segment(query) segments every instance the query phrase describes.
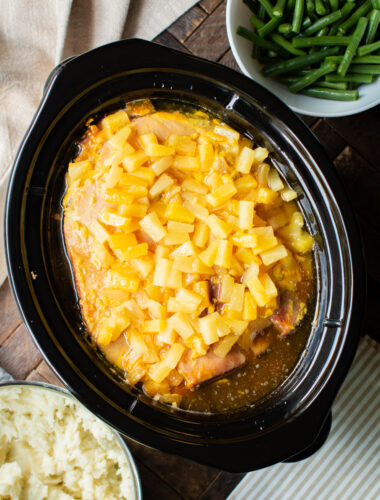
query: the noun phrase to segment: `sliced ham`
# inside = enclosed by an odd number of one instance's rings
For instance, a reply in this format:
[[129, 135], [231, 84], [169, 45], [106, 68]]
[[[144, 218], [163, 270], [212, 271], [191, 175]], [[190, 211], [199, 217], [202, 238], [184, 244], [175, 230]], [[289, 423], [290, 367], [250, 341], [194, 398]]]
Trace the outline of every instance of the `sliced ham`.
[[233, 348], [224, 358], [220, 358], [210, 351], [205, 355], [191, 360], [191, 351], [189, 350], [179, 363], [178, 368], [179, 373], [185, 378], [187, 387], [191, 388], [205, 381], [224, 374], [244, 364], [247, 358], [239, 348]]
[[287, 292], [282, 296], [280, 306], [277, 310], [271, 317], [271, 321], [279, 332], [280, 336], [285, 336], [295, 329], [307, 312], [306, 304], [299, 299], [295, 293]]
[[190, 125], [187, 121], [183, 120], [180, 115], [173, 113], [158, 112], [155, 113], [135, 118], [132, 121], [135, 125], [138, 134], [154, 133], [159, 141], [163, 142], [171, 135], [189, 136], [196, 132], [196, 129]]

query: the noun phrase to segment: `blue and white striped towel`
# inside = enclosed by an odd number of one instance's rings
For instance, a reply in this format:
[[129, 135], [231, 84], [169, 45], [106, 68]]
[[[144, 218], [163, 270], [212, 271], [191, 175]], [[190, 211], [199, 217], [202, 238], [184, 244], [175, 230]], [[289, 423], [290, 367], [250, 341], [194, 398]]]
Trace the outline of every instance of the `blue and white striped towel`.
[[317, 453], [301, 462], [295, 463], [282, 463], [257, 471], [248, 473], [230, 495], [227, 500], [380, 500], [380, 345], [366, 337], [361, 340], [355, 360], [332, 408], [332, 428], [328, 439], [325, 444]]

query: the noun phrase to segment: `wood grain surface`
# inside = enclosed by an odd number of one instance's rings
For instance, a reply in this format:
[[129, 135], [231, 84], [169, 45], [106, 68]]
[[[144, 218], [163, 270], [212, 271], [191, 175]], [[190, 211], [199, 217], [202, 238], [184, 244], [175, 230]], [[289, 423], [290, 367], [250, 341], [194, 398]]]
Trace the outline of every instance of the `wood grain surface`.
[[[377, 322], [377, 311], [380, 298], [380, 270], [379, 257], [380, 229], [380, 207], [378, 190], [380, 186], [380, 167], [378, 159], [380, 155], [380, 107], [346, 118], [328, 119], [300, 116], [313, 131], [325, 148], [341, 179], [353, 206], [362, 233], [367, 261], [368, 285], [368, 305], [364, 327], [365, 331], [379, 342], [380, 334]], [[227, 473], [149, 448], [127, 439], [140, 473], [143, 487], [144, 499], [187, 500], [224, 500], [243, 475]], [[213, 60], [237, 70], [237, 65], [229, 48], [225, 26], [225, 0], [202, 0], [155, 39], [157, 43]], [[10, 289], [8, 280], [0, 287], [0, 363], [14, 378], [49, 382], [56, 385], [63, 385], [42, 358], [22, 322]]]

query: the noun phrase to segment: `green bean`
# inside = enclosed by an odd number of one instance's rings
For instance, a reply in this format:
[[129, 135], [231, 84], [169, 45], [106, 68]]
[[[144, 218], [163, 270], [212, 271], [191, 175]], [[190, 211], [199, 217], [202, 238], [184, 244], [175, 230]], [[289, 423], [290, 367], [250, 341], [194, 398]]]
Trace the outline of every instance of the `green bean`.
[[380, 10], [374, 9], [369, 13], [368, 18], [368, 28], [365, 43], [368, 44], [373, 42], [376, 36], [380, 21]]
[[292, 31], [295, 33], [299, 33], [301, 28], [303, 16], [304, 8], [304, 0], [296, 0], [293, 14], [292, 25]]
[[375, 51], [379, 49], [380, 49], [380, 40], [367, 45], [364, 45], [358, 48], [357, 52], [358, 56], [362, 56], [370, 54]]
[[330, 56], [326, 57], [326, 62], [334, 63], [335, 64], [339, 64], [343, 58], [343, 55], [338, 55], [336, 56]]
[[323, 17], [319, 19], [315, 22], [303, 32], [303, 36], [308, 36], [314, 33], [315, 33], [324, 27], [329, 25], [340, 19], [342, 16], [342, 12], [339, 10], [336, 11]]
[[301, 56], [286, 60], [266, 66], [263, 70], [264, 76], [273, 76], [296, 70], [314, 64], [318, 63], [324, 60], [326, 56], [335, 55], [339, 52], [339, 47], [334, 47], [309, 55]]
[[293, 38], [292, 42], [294, 47], [299, 48], [304, 48], [316, 46], [336, 46], [341, 45], [346, 46], [350, 43], [351, 37], [345, 36], [333, 36], [327, 35], [327, 36], [303, 38]]
[[311, 85], [325, 75], [332, 72], [336, 69], [336, 65], [331, 63], [324, 63], [319, 68], [312, 70], [306, 75], [297, 81], [293, 83], [289, 86], [289, 90], [294, 93], [296, 93], [305, 88]]
[[243, 3], [246, 4], [249, 9], [254, 13], [256, 13], [257, 8], [257, 4], [252, 0], [243, 0]]
[[[324, 27], [318, 32], [316, 36], [319, 38], [322, 37], [326, 36], [328, 32], [328, 27]], [[310, 54], [317, 52], [319, 49], [319, 47], [317, 46], [313, 46], [309, 51]]]
[[301, 27], [301, 31], [305, 30], [306, 29], [310, 26], [311, 26], [312, 22], [311, 18], [309, 17], [305, 17], [303, 21]]
[[329, 1], [331, 8], [332, 11], [335, 11], [339, 9], [339, 0], [329, 0]]
[[321, 80], [323, 81], [318, 81], [317, 84], [320, 87], [330, 88], [338, 90], [347, 90], [348, 84], [345, 82], [329, 82], [325, 81]]
[[368, 19], [365, 17], [361, 17], [358, 22], [353, 34], [347, 47], [342, 60], [339, 66], [337, 71], [341, 76], [345, 76], [360, 43], [365, 33], [368, 22]]
[[355, 57], [352, 62], [354, 63], [367, 64], [380, 64], [380, 55], [370, 55], [366, 56], [363, 56]]
[[372, 5], [374, 9], [380, 9], [380, 0], [372, 0]]
[[259, 36], [264, 38], [266, 36], [273, 32], [281, 22], [281, 18], [276, 17], [272, 17], [265, 25], [258, 29], [258, 32]]
[[283, 17], [284, 11], [286, 4], [286, 0], [277, 0], [277, 2], [274, 7], [273, 10], [273, 15], [276, 17]]
[[336, 100], [349, 101], [358, 100], [358, 94], [357, 90], [339, 90], [329, 89], [318, 87], [312, 87], [302, 91], [301, 94], [307, 95], [307, 96], [325, 99]]
[[292, 43], [279, 34], [275, 33], [269, 36], [271, 40], [276, 43], [284, 49], [291, 54], [296, 55], [304, 55], [307, 53], [303, 50], [299, 49], [293, 47]]
[[330, 74], [325, 76], [325, 80], [330, 82], [334, 82], [363, 83], [372, 83], [374, 79], [374, 75], [354, 74], [348, 74], [344, 77], [341, 76], [337, 74]]
[[315, 9], [315, 5], [314, 0], [306, 0], [306, 9], [308, 14], [311, 14]]
[[264, 7], [260, 4], [258, 9], [257, 12], [257, 17], [262, 20], [264, 20], [266, 16], [266, 11]]
[[366, 0], [361, 6], [356, 9], [352, 15], [344, 22], [339, 26], [338, 31], [343, 34], [344, 34], [351, 28], [356, 25], [360, 17], [364, 16], [368, 13], [371, 8], [371, 0]]
[[284, 34], [288, 34], [292, 32], [292, 27], [290, 23], [283, 23], [279, 25], [278, 28], [279, 33]]
[[286, 8], [287, 12], [292, 12], [294, 10], [295, 4], [295, 0], [288, 0]]
[[379, 75], [380, 73], [380, 64], [353, 64], [350, 68], [351, 73], [360, 74]]
[[324, 4], [322, 0], [315, 0], [315, 9], [318, 15], [323, 15], [327, 14], [327, 11]]
[[338, 31], [339, 26], [346, 20], [352, 11], [355, 7], [355, 5], [356, 4], [347, 2], [346, 4], [342, 6], [341, 11], [342, 15], [341, 19], [337, 21], [331, 26], [329, 35], [335, 35]]
[[237, 34], [241, 36], [254, 43], [255, 45], [268, 50], [272, 50], [278, 54], [287, 57], [288, 53], [284, 49], [273, 42], [269, 40], [262, 38], [255, 33], [249, 30], [242, 26], [239, 26], [237, 30]]
[[273, 17], [273, 8], [271, 2], [268, 0], [258, 0], [258, 1], [263, 7], [270, 17]]
[[[292, 44], [282, 36], [278, 34], [274, 33], [269, 36], [272, 41], [276, 43], [283, 48], [288, 52], [294, 55], [304, 55], [305, 51], [298, 49], [294, 48]], [[264, 22], [259, 19], [253, 15], [250, 19], [251, 24], [257, 29], [260, 35], [260, 29], [265, 26]]]

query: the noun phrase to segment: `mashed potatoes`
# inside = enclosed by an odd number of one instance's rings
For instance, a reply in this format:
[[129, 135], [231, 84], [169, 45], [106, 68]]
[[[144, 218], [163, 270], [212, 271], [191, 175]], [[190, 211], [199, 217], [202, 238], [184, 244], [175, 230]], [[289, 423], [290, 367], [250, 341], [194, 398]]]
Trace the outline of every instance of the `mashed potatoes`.
[[133, 474], [130, 465], [113, 432], [105, 425], [73, 399], [46, 389], [26, 386], [0, 387], [0, 500], [67, 500], [71, 499], [106, 500], [131, 500], [136, 498]]

